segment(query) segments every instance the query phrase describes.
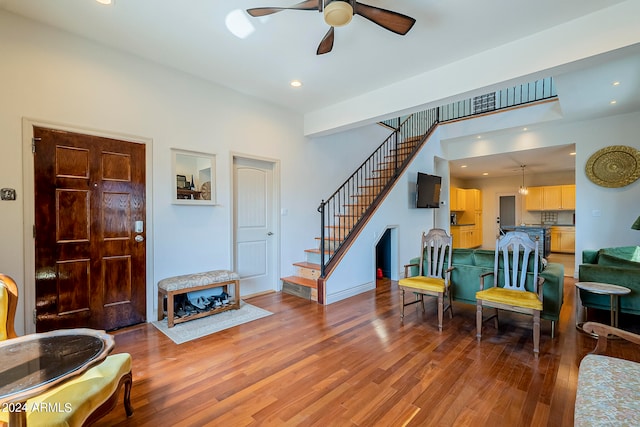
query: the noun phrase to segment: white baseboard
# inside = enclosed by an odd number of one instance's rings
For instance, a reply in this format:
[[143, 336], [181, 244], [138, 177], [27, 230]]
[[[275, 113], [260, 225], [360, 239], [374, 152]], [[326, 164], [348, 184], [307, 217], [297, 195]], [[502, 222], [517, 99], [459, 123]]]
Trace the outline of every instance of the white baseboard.
[[325, 304], [328, 305], [333, 303], [362, 293], [367, 291], [374, 290], [376, 286], [375, 282], [369, 282], [358, 286], [341, 291], [331, 294], [327, 294]]

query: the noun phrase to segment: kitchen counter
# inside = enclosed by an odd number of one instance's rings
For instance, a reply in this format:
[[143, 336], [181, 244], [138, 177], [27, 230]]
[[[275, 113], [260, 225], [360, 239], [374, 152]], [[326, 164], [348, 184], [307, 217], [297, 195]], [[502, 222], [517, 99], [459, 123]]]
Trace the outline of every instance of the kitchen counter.
[[545, 224], [528, 224], [530, 225], [507, 226], [501, 227], [502, 231], [521, 231], [527, 233], [531, 239], [535, 241], [537, 237], [541, 243], [541, 254], [544, 258], [548, 257], [551, 251], [551, 225]]

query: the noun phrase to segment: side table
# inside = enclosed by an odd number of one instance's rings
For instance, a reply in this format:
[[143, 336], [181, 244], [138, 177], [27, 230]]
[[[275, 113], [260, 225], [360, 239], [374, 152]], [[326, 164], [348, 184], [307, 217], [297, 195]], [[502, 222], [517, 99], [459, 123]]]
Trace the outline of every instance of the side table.
[[610, 295], [610, 324], [614, 327], [618, 328], [619, 302], [619, 296], [631, 293], [630, 289], [622, 286], [604, 283], [594, 282], [575, 282], [576, 292], [576, 328], [582, 331], [582, 324], [587, 321], [587, 314], [586, 307], [584, 307], [584, 321], [580, 322], [578, 316], [579, 307], [578, 302], [580, 301], [579, 290], [582, 290], [596, 294], [606, 295]]

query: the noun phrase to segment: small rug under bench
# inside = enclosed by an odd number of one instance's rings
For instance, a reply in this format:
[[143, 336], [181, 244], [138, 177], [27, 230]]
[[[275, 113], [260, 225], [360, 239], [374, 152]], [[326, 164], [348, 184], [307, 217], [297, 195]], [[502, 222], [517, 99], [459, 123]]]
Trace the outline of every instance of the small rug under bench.
[[178, 324], [169, 329], [167, 326], [167, 317], [160, 321], [151, 322], [154, 326], [177, 344], [181, 344], [210, 334], [259, 319], [274, 314], [268, 311], [244, 302], [240, 300], [240, 309], [226, 311], [209, 316]]

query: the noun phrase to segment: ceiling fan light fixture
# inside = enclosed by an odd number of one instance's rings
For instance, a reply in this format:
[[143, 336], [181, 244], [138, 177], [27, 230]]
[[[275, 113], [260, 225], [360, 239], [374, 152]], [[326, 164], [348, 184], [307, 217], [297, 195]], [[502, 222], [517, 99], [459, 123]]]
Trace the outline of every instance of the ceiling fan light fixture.
[[334, 27], [338, 27], [346, 25], [350, 22], [353, 16], [353, 9], [350, 3], [342, 1], [333, 1], [324, 7], [324, 19], [327, 24]]

